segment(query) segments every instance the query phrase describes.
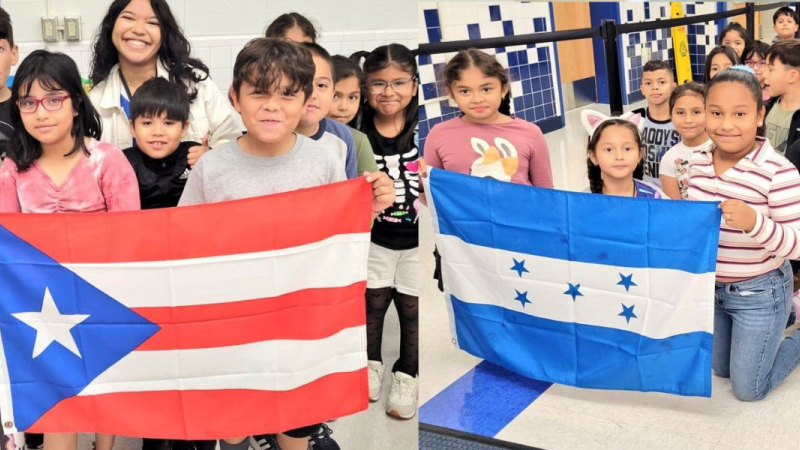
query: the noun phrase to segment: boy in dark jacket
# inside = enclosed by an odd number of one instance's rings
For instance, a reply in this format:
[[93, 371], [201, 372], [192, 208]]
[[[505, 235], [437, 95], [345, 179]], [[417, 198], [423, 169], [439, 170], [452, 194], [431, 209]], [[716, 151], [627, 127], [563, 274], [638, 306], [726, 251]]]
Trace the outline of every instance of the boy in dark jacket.
[[189, 100], [185, 90], [180, 86], [163, 78], [156, 77], [144, 83], [136, 92], [131, 101], [131, 134], [134, 139], [134, 146], [123, 151], [137, 175], [142, 209], [150, 209], [177, 206], [190, 173], [192, 164], [187, 160], [189, 148], [201, 144], [190, 141], [181, 142], [188, 132]]

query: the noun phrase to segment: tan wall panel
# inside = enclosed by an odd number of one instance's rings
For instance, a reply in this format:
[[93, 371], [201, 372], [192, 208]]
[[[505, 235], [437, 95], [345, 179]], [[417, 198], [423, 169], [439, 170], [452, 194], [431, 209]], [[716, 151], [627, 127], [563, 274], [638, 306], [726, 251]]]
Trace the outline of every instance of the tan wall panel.
[[[590, 38], [580, 40], [557, 42], [559, 65], [562, 84], [595, 76], [592, 42]], [[559, 31], [591, 27], [589, 4], [585, 2], [552, 2], [555, 30]]]

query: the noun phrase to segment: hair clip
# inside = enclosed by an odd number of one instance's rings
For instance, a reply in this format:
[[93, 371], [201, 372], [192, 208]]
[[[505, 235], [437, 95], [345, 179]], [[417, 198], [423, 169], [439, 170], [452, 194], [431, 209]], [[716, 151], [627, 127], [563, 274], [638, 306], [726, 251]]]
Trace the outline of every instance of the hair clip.
[[645, 121], [641, 114], [632, 112], [625, 113], [617, 117], [609, 116], [593, 110], [588, 109], [581, 111], [581, 121], [589, 135], [590, 139], [601, 123], [610, 119], [621, 119], [626, 120], [634, 124], [640, 133], [644, 130]]

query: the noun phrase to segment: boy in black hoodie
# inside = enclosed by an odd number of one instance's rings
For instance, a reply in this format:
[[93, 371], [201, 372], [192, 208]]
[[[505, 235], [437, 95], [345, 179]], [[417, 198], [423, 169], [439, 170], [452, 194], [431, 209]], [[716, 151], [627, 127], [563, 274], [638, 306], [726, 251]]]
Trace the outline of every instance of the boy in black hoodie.
[[189, 100], [185, 90], [180, 86], [163, 78], [157, 77], [144, 83], [136, 92], [131, 101], [131, 134], [134, 139], [134, 146], [123, 151], [137, 175], [142, 210], [177, 206], [193, 164], [188, 161], [188, 152], [191, 147], [201, 145], [191, 141], [181, 142], [188, 130]]

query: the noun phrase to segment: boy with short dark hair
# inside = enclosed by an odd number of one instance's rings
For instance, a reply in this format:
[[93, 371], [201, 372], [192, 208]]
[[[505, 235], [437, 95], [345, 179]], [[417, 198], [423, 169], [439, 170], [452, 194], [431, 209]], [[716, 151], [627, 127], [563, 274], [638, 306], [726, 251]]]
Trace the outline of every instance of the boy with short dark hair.
[[[220, 146], [203, 156], [193, 169], [179, 203], [180, 206], [217, 202], [299, 190], [346, 180], [345, 169], [338, 155], [325, 145], [295, 132], [312, 93], [315, 68], [310, 52], [302, 46], [281, 40], [265, 38], [258, 38], [249, 42], [236, 57], [230, 96], [235, 109], [240, 113], [247, 132], [243, 137]], [[385, 173], [377, 172], [364, 177], [373, 186], [373, 218], [394, 203], [395, 197], [393, 182]], [[321, 423], [278, 434], [277, 443], [283, 450], [307, 449], [308, 438], [320, 429]], [[220, 450], [248, 450], [249, 440], [244, 437], [220, 440]]]
[[130, 128], [135, 145], [123, 151], [137, 174], [142, 209], [150, 209], [177, 206], [191, 171], [191, 166], [188, 160], [189, 149], [200, 144], [192, 141], [181, 141], [187, 134], [189, 123], [189, 99], [184, 89], [179, 85], [163, 78], [156, 77], [144, 83], [136, 92], [131, 101], [130, 109], [131, 113]]
[[7, 82], [10, 72], [11, 67], [17, 64], [19, 57], [17, 45], [14, 44], [12, 23], [9, 14], [0, 7], [0, 162], [4, 159], [6, 154], [5, 150], [7, 142], [14, 130], [10, 123], [11, 99], [11, 90], [7, 87]]
[[[767, 50], [766, 58], [769, 70], [764, 72], [764, 82], [771, 97], [765, 104], [766, 110], [764, 121], [764, 128], [765, 136], [770, 142], [775, 150], [783, 155], [800, 171], [800, 40], [796, 39], [780, 40]], [[793, 324], [796, 319], [796, 310], [800, 301], [798, 291], [800, 291], [800, 261], [791, 261], [794, 274], [794, 287], [793, 299], [795, 307], [789, 318], [789, 324]]]
[[781, 41], [772, 45], [768, 50], [766, 57], [769, 70], [765, 72], [764, 81], [771, 98], [766, 104], [767, 113], [765, 117], [765, 135], [770, 141], [774, 149], [794, 162], [796, 166], [800, 167], [800, 161], [793, 161], [799, 157], [790, 149], [800, 136], [800, 40], [795, 39]]
[[797, 12], [788, 6], [783, 6], [776, 11], [773, 16], [773, 27], [776, 33], [776, 35], [772, 42], [775, 43], [784, 40], [795, 38], [798, 30], [798, 25], [800, 22]]
[[642, 115], [645, 119], [645, 125], [642, 133], [643, 151], [643, 181], [660, 189], [659, 166], [662, 157], [666, 152], [680, 141], [680, 136], [672, 124], [669, 107], [669, 99], [672, 91], [676, 86], [673, 73], [670, 67], [666, 62], [658, 60], [651, 60], [644, 65], [641, 86], [641, 90], [647, 101], [647, 107], [632, 111]]
[[315, 43], [300, 43], [311, 53], [315, 68], [313, 91], [309, 98], [307, 111], [302, 116], [296, 131], [316, 141], [323, 143], [330, 149], [336, 152], [344, 164], [346, 174], [348, 179], [358, 177], [357, 166], [357, 155], [352, 133], [342, 124], [327, 118], [333, 100], [334, 92], [333, 61], [331, 55], [322, 47]]

